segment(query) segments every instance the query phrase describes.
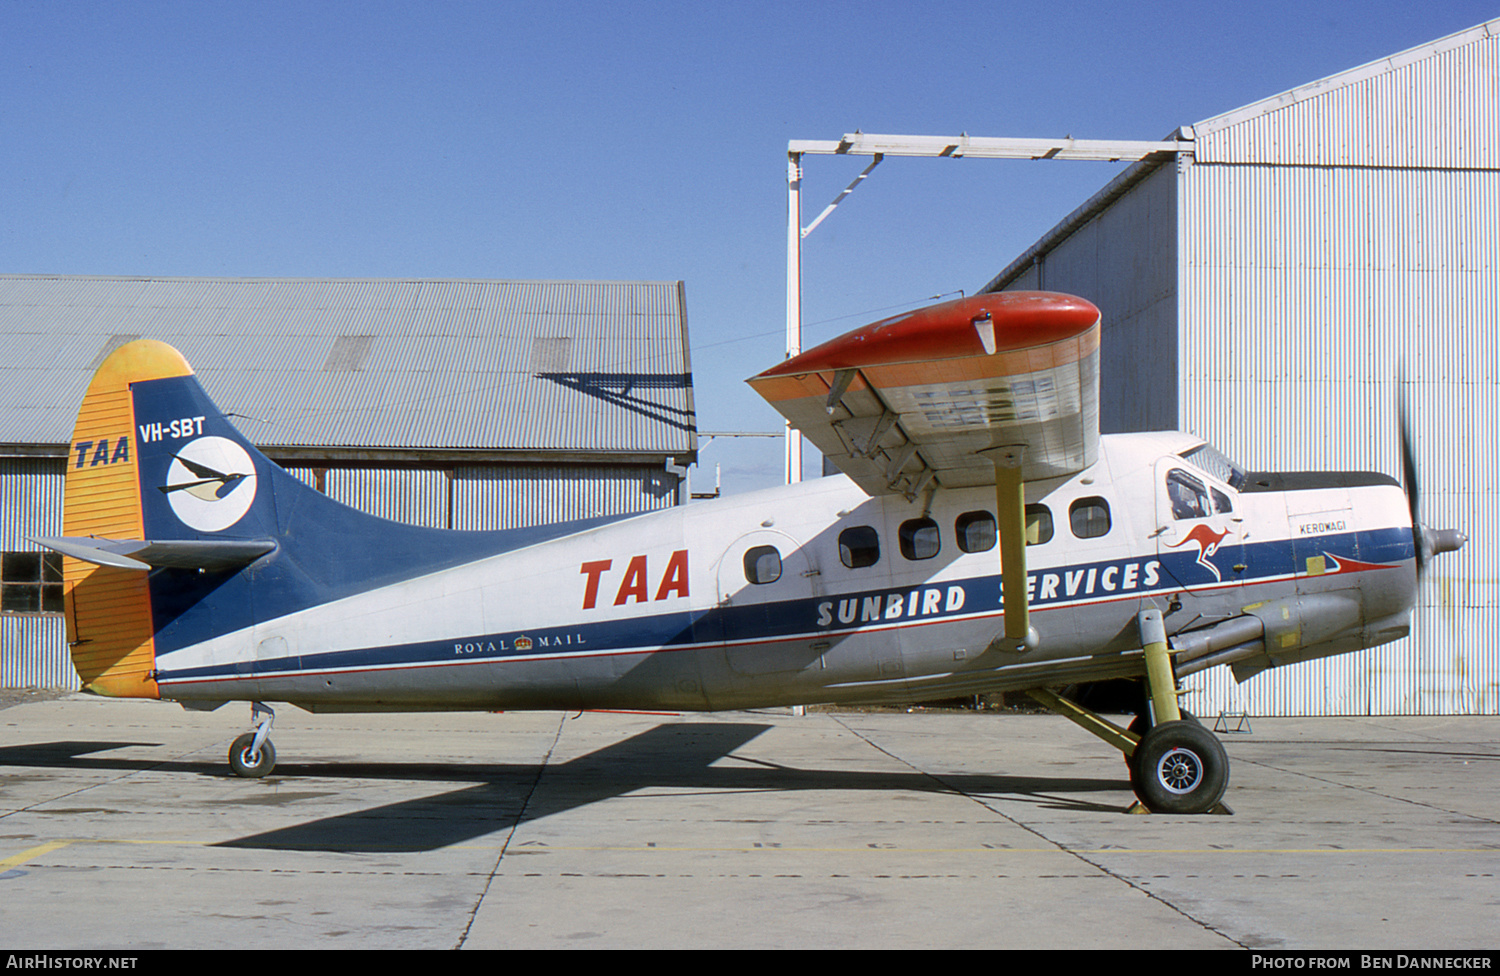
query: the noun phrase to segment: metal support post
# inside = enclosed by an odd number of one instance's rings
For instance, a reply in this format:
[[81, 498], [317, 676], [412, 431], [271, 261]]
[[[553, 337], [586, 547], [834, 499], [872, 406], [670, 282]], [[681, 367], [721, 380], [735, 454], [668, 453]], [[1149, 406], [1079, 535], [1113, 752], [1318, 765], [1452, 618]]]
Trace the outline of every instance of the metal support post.
[[[801, 286], [801, 208], [800, 197], [802, 173], [800, 152], [788, 152], [788, 178], [787, 323], [786, 331], [787, 359], [800, 354], [802, 329]], [[802, 481], [802, 434], [787, 421], [785, 429], [785, 476], [787, 485]]]

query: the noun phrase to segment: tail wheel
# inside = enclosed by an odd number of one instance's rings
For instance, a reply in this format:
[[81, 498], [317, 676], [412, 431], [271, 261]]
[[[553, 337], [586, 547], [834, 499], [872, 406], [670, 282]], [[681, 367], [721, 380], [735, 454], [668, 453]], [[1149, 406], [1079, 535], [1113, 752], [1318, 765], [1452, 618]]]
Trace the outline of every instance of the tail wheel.
[[229, 751], [228, 757], [230, 766], [237, 776], [248, 778], [260, 778], [269, 774], [274, 768], [276, 760], [274, 747], [269, 740], [263, 742], [258, 753], [254, 749], [255, 733], [251, 732], [242, 735], [235, 739]]
[[1148, 730], [1142, 738], [1130, 763], [1131, 782], [1136, 795], [1147, 808], [1158, 813], [1196, 814], [1208, 812], [1219, 802], [1228, 785], [1229, 769], [1227, 754], [1214, 734], [1191, 719], [1160, 723]]

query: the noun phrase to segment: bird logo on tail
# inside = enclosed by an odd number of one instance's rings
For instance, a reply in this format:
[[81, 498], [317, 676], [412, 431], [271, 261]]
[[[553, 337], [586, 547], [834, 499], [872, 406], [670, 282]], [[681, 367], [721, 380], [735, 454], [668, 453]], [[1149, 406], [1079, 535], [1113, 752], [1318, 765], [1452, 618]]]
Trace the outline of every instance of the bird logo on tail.
[[186, 525], [201, 532], [218, 532], [234, 524], [242, 518], [254, 502], [257, 481], [254, 463], [244, 449], [232, 441], [222, 437], [206, 436], [193, 441], [175, 454], [167, 473], [166, 484], [157, 487], [167, 498], [175, 515]]

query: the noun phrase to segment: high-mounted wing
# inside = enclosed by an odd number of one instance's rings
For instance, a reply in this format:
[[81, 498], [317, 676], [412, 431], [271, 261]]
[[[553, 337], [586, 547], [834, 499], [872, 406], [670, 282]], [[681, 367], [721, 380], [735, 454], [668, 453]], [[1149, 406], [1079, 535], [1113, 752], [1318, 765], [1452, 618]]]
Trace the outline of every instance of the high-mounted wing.
[[1022, 481], [1072, 474], [1095, 462], [1098, 439], [1099, 310], [1085, 299], [1048, 292], [1000, 292], [960, 299], [889, 318], [847, 333], [750, 378], [747, 382], [869, 494], [900, 493], [912, 497], [932, 484], [955, 487], [994, 483], [993, 448], [1019, 448]]
[[1097, 456], [1100, 312], [1084, 299], [1048, 292], [999, 292], [961, 299], [882, 320], [820, 345], [748, 380], [751, 385], [868, 494], [900, 493], [910, 499], [928, 488], [995, 484], [1005, 613], [1004, 647], [1018, 651], [1036, 647], [1038, 635], [1029, 623], [1025, 549], [1024, 481], [1074, 474], [1093, 464]]

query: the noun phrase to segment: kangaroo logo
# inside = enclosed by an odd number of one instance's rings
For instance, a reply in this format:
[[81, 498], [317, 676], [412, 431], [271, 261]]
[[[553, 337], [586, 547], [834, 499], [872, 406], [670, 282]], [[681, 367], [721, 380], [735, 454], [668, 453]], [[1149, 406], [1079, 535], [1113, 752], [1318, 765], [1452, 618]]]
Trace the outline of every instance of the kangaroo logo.
[[174, 456], [167, 473], [166, 484], [158, 488], [167, 498], [175, 515], [186, 525], [201, 532], [218, 532], [238, 522], [248, 511], [255, 499], [257, 478], [253, 462], [247, 452], [233, 441], [218, 436], [205, 436], [188, 443]]
[[1182, 540], [1167, 547], [1175, 548], [1191, 543], [1196, 544], [1199, 550], [1197, 563], [1211, 572], [1217, 581], [1223, 581], [1219, 569], [1209, 560], [1216, 552], [1223, 539], [1230, 534], [1228, 529], [1215, 532], [1205, 524], [1199, 523]]

